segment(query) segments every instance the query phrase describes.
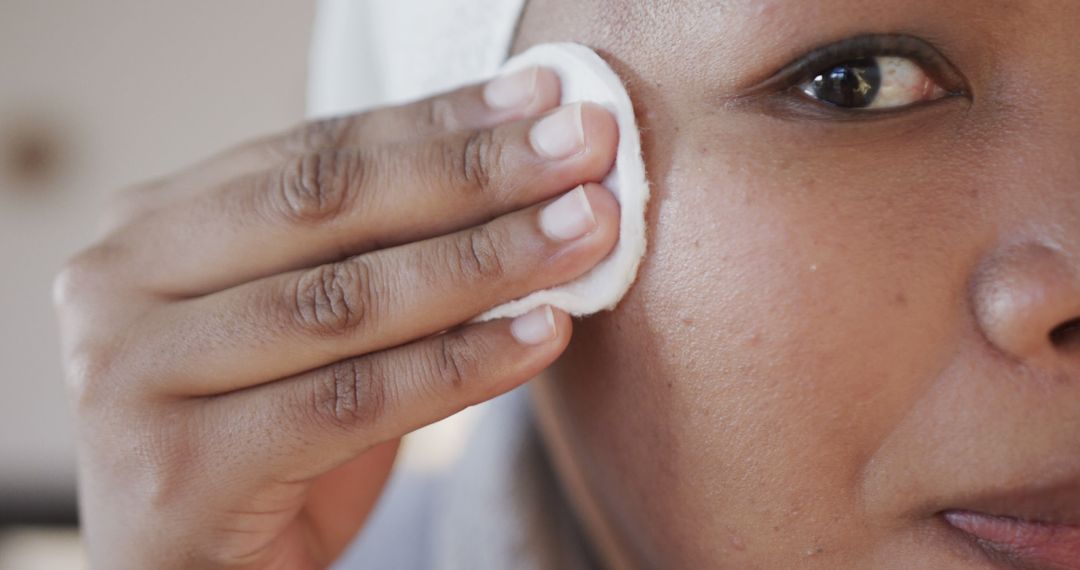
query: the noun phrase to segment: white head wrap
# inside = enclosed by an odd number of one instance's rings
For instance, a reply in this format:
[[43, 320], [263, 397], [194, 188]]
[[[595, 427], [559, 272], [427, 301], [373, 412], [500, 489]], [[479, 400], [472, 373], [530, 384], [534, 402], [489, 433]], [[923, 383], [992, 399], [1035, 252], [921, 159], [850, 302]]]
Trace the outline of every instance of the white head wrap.
[[404, 102], [493, 76], [506, 58], [525, 0], [320, 0], [311, 53], [308, 104], [309, 116], [318, 117], [354, 111], [379, 105]]

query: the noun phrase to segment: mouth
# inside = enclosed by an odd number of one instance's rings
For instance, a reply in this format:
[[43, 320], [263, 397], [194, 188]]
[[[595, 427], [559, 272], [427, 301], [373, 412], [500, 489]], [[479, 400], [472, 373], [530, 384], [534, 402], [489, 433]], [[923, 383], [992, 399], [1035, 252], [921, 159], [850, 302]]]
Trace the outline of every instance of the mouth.
[[942, 511], [939, 516], [950, 525], [965, 534], [992, 559], [1023, 569], [1068, 570], [1080, 570], [1080, 487], [1073, 485], [1033, 493], [1025, 492], [1004, 494], [975, 501], [960, 508]]

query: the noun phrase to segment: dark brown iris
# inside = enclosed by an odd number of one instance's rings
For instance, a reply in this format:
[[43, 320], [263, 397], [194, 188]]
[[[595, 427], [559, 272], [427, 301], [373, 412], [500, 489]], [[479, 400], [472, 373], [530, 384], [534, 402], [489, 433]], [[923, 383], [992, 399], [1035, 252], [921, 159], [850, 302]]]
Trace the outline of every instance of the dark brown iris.
[[804, 88], [804, 92], [824, 102], [847, 108], [864, 108], [871, 105], [881, 85], [881, 72], [875, 57], [844, 62], [813, 78]]

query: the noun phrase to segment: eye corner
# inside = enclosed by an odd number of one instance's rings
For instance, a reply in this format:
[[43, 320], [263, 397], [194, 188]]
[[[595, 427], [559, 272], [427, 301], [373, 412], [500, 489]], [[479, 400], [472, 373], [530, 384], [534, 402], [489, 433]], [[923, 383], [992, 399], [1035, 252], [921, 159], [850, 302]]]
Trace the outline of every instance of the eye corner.
[[963, 98], [972, 104], [975, 102], [975, 95], [966, 76], [954, 68], [954, 72], [958, 77], [957, 86], [952, 88], [944, 87], [946, 92], [949, 97]]

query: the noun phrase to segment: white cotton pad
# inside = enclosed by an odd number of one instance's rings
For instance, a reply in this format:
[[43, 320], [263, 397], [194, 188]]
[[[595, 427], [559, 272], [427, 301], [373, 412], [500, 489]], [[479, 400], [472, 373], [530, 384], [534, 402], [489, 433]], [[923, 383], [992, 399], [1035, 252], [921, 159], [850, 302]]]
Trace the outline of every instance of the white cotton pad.
[[534, 292], [524, 297], [498, 306], [476, 317], [473, 322], [518, 316], [542, 305], [549, 304], [576, 316], [582, 316], [614, 308], [633, 283], [646, 248], [645, 211], [649, 193], [639, 135], [632, 103], [620, 79], [601, 57], [588, 47], [573, 43], [552, 43], [538, 45], [510, 59], [503, 67], [501, 73], [508, 73], [535, 65], [550, 68], [559, 75], [561, 82], [562, 103], [591, 102], [601, 104], [612, 112], [617, 119], [619, 130], [619, 143], [614, 167], [601, 183], [612, 192], [620, 203], [620, 231], [619, 240], [610, 254], [587, 273], [572, 281], [552, 288]]

